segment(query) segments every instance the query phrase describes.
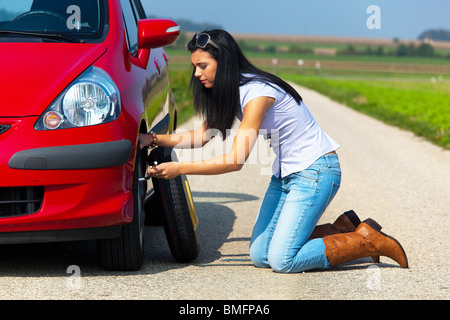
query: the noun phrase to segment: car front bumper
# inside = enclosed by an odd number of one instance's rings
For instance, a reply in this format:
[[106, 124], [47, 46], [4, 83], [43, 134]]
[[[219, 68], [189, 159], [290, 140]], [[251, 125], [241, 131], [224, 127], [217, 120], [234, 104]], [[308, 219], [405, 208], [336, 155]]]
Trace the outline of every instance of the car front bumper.
[[132, 143], [128, 140], [121, 140], [102, 143], [76, 145], [40, 148], [21, 151], [14, 154], [8, 162], [8, 166], [13, 169], [36, 170], [70, 170], [93, 169], [105, 168], [123, 165], [127, 162], [131, 155], [132, 149]]
[[[0, 145], [2, 149], [0, 156], [0, 243], [25, 242], [24, 238], [41, 242], [45, 239], [84, 239], [90, 237], [99, 238], [116, 234], [116, 227], [131, 222], [133, 214], [132, 183], [134, 166], [133, 145], [129, 140], [124, 138], [126, 134], [118, 121], [108, 124], [71, 130], [63, 130], [48, 132], [39, 132], [33, 129], [35, 117], [2, 120], [12, 127], [0, 135]], [[25, 201], [39, 202], [35, 210], [19, 212]]]

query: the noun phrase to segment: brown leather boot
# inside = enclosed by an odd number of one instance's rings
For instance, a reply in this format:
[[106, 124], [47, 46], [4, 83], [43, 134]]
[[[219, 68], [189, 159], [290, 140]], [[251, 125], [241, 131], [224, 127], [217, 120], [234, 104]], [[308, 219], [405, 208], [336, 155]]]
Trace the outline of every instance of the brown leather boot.
[[339, 233], [354, 232], [358, 226], [361, 222], [359, 218], [353, 210], [349, 210], [338, 217], [333, 224], [329, 223], [321, 225], [316, 226], [311, 235], [309, 240], [317, 238], [322, 238], [326, 236]]
[[379, 225], [371, 219], [367, 219], [358, 226], [355, 232], [336, 234], [324, 237], [323, 239], [326, 249], [325, 253], [331, 265], [335, 266], [342, 263], [369, 256], [386, 256], [394, 260], [403, 268], [408, 268], [408, 263], [405, 251], [397, 240], [377, 230]]
[[[345, 212], [338, 217], [333, 224], [328, 223], [326, 224], [316, 226], [311, 235], [309, 240], [317, 238], [322, 238], [329, 235], [341, 233], [354, 232], [358, 226], [361, 222], [359, 217], [357, 215], [353, 210], [350, 210]], [[373, 263], [380, 263], [380, 256], [372, 256]], [[381, 230], [381, 226], [377, 224], [379, 230]]]

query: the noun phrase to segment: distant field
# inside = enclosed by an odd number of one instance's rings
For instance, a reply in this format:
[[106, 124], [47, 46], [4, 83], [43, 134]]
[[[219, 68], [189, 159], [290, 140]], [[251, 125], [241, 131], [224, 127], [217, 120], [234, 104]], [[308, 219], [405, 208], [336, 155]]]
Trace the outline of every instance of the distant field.
[[[417, 77], [430, 79], [441, 76], [445, 79], [450, 79], [450, 65], [427, 63], [418, 63], [402, 61], [396, 63], [394, 59], [389, 60], [379, 61], [372, 59], [369, 61], [345, 61], [328, 57], [324, 59], [320, 57], [311, 57], [303, 59], [303, 65], [299, 67], [298, 60], [294, 59], [287, 59], [276, 56], [278, 62], [275, 66], [273, 63], [273, 58], [260, 58], [259, 55], [246, 54], [250, 61], [259, 67], [271, 72], [300, 73], [307, 75], [312, 74], [351, 76], [367, 76], [388, 77], [392, 76], [399, 77]], [[172, 50], [167, 53], [169, 53], [171, 68], [176, 69], [184, 69], [191, 64], [189, 53]], [[316, 68], [319, 61], [320, 69]]]
[[[260, 43], [265, 43], [270, 42], [279, 44], [288, 43], [330, 45], [334, 46], [339, 45], [356, 45], [387, 46], [395, 46], [393, 39], [345, 37], [300, 35], [283, 35], [251, 34], [233, 34], [233, 37], [238, 41], [256, 41]], [[442, 41], [431, 41], [432, 45], [439, 50], [450, 50], [450, 42]], [[397, 39], [401, 42], [417, 44], [422, 42], [418, 40], [409, 40]], [[185, 32], [185, 37], [190, 40], [193, 36], [195, 32]]]
[[[272, 60], [277, 58], [278, 62], [277, 68], [301, 69], [297, 61], [303, 60], [302, 70], [315, 69], [316, 62], [320, 62], [322, 69], [335, 69], [363, 71], [385, 71], [389, 72], [439, 74], [450, 75], [450, 42], [432, 42], [435, 53], [438, 57], [430, 57], [410, 56], [398, 57], [392, 54], [394, 49], [400, 44], [419, 46], [421, 42], [416, 40], [405, 40], [381, 39], [351, 38], [315, 36], [288, 36], [266, 35], [252, 35], [238, 34], [234, 36], [242, 47], [246, 56], [260, 66], [268, 67], [272, 66]], [[184, 33], [175, 47], [168, 48], [168, 52], [173, 56], [175, 65], [189, 63], [189, 55], [186, 49], [186, 42], [193, 36], [189, 33]], [[349, 45], [355, 50], [360, 53], [366, 50], [371, 50], [372, 55], [358, 54], [342, 54], [342, 50], [346, 50]], [[312, 51], [322, 49], [337, 49], [338, 55], [314, 54]], [[379, 46], [383, 48], [381, 56], [376, 54]], [[252, 50], [252, 48], [259, 48], [262, 50]]]

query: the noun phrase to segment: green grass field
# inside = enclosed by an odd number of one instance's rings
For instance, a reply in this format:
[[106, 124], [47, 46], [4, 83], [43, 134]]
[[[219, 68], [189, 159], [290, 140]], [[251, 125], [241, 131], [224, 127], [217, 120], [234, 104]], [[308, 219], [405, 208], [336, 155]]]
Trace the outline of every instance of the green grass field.
[[424, 137], [430, 141], [445, 148], [450, 149], [450, 84], [446, 82], [431, 83], [430, 81], [389, 79], [383, 80], [367, 80], [337, 79], [286, 74], [281, 77], [317, 91], [335, 100], [364, 113], [388, 123], [413, 132], [417, 135]]
[[[280, 64], [276, 66], [271, 65], [270, 55], [257, 52], [244, 52], [248, 58], [261, 68], [277, 74], [284, 79], [312, 89], [328, 96], [332, 99], [385, 122], [413, 132], [418, 136], [422, 137], [446, 149], [450, 149], [450, 75], [447, 71], [450, 59], [441, 59], [409, 57], [405, 58], [365, 56], [349, 58], [344, 56], [328, 57], [310, 55], [305, 57], [305, 65], [301, 70], [291, 64], [295, 57], [291, 54], [276, 54]], [[180, 121], [186, 120], [194, 115], [192, 104], [192, 95], [189, 89], [189, 84], [191, 71], [189, 55], [186, 51], [169, 49], [168, 54], [172, 60], [171, 69], [171, 82], [180, 113]], [[337, 63], [328, 69], [326, 62], [319, 72], [313, 66], [318, 59], [322, 61], [329, 61]], [[348, 65], [348, 61], [369, 64], [361, 66], [357, 63]], [[436, 66], [442, 66], [442, 70], [438, 68], [436, 73]], [[408, 64], [408, 69], [404, 69], [404, 64]]]
[[191, 69], [185, 67], [183, 68], [177, 68], [173, 70], [170, 70], [170, 80], [172, 89], [177, 105], [177, 120], [180, 125], [185, 122], [195, 115], [192, 100], [192, 92], [189, 87], [191, 74]]

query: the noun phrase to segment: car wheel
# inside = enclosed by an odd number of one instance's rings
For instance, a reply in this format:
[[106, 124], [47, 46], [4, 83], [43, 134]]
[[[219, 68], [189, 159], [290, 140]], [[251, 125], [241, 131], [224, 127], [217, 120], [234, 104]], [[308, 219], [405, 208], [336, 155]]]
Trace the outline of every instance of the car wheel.
[[146, 152], [146, 148], [141, 150], [138, 147], [136, 158], [132, 189], [134, 210], [132, 222], [122, 226], [122, 232], [119, 238], [98, 240], [97, 244], [99, 256], [100, 265], [104, 270], [123, 271], [133, 271], [137, 270], [142, 266], [144, 258], [144, 227], [145, 213], [143, 204], [147, 187], [147, 182], [143, 181], [139, 181], [139, 177], [144, 177], [147, 169], [146, 160], [143, 156]]
[[[163, 209], [162, 220], [166, 236], [172, 256], [179, 262], [189, 262], [195, 259], [199, 253], [199, 244], [196, 229], [198, 222], [192, 198], [190, 187], [186, 176], [179, 176], [175, 178], [167, 180], [152, 178], [156, 200], [160, 201]], [[163, 148], [159, 147], [151, 152], [150, 161], [158, 161], [158, 163], [169, 161], [176, 161], [171, 154], [171, 149]]]

